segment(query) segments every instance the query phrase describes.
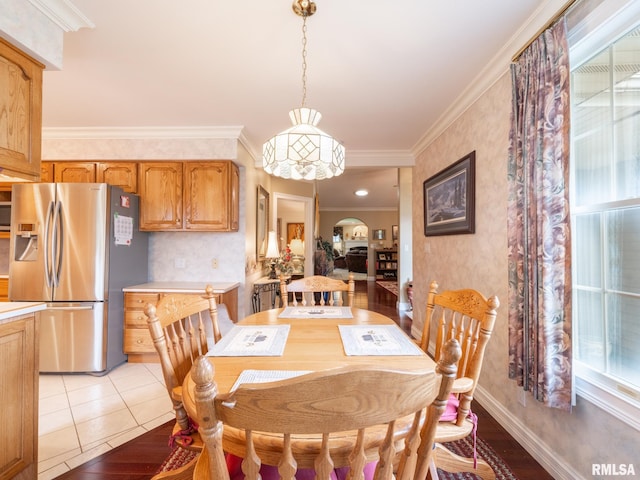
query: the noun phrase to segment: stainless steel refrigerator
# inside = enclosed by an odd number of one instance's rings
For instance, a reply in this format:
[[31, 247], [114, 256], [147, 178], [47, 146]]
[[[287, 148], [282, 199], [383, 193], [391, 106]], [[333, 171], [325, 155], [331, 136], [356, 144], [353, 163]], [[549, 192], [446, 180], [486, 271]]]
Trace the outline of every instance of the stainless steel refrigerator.
[[126, 361], [123, 349], [123, 287], [148, 281], [148, 234], [139, 231], [138, 212], [138, 197], [113, 186], [100, 183], [28, 183], [12, 185], [11, 244], [10, 242], [9, 297], [11, 301], [47, 301], [47, 309], [41, 313], [40, 334], [40, 372], [83, 372], [101, 374]]

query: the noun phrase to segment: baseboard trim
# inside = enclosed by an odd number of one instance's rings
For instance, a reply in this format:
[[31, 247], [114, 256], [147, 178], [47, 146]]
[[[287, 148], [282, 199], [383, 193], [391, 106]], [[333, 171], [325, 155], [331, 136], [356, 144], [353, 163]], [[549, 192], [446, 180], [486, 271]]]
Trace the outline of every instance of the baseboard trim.
[[515, 417], [485, 389], [484, 390], [479, 384], [476, 388], [474, 397], [501, 426], [551, 475], [557, 480], [587, 480], [568, 465], [562, 462], [558, 455], [541, 439], [531, 431], [528, 427]]

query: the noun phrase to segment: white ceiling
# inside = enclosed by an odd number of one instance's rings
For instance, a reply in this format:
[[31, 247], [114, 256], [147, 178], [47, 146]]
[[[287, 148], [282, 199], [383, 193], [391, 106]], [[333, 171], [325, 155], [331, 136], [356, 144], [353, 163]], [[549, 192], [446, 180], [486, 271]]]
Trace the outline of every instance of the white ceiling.
[[[65, 33], [62, 71], [44, 71], [43, 129], [57, 128], [242, 127], [242, 139], [259, 162], [262, 143], [276, 133], [290, 126], [288, 112], [302, 100], [302, 19], [292, 12], [290, 0], [71, 0], [96, 27]], [[395, 205], [396, 172], [372, 173], [380, 168], [406, 164], [428, 139], [428, 132], [445, 117], [449, 108], [469, 92], [495, 80], [497, 73], [487, 71], [488, 66], [504, 73], [512, 56], [543, 23], [558, 10], [564, 0], [453, 0], [445, 1], [405, 0], [317, 0], [317, 13], [308, 19], [307, 70], [307, 104], [324, 115], [319, 127], [345, 144], [347, 173], [341, 178], [318, 182], [323, 206], [343, 207], [355, 201], [351, 193], [357, 187], [371, 183], [369, 200], [383, 203], [366, 205], [372, 208]]]

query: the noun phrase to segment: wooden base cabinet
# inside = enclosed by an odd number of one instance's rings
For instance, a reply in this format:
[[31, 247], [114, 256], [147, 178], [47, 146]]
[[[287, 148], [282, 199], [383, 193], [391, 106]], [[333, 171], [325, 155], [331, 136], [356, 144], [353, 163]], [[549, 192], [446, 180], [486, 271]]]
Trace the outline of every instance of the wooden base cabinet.
[[124, 353], [128, 355], [128, 360], [130, 363], [139, 362], [157, 362], [159, 359], [148, 330], [147, 320], [144, 310], [147, 304], [157, 304], [162, 294], [158, 293], [154, 293], [124, 292]]
[[38, 388], [39, 382], [38, 359], [38, 325], [39, 313], [31, 313], [0, 322], [0, 385], [2, 385], [2, 407], [0, 411], [0, 422], [2, 426], [2, 433], [0, 437], [0, 480], [8, 479], [23, 480], [37, 478], [38, 422]]
[[[159, 289], [155, 291], [128, 291], [125, 287], [124, 296], [124, 353], [128, 355], [128, 363], [153, 362], [160, 362], [150, 335], [144, 310], [147, 304], [157, 304], [161, 297], [169, 293], [183, 293], [197, 295], [202, 295], [203, 291], [197, 293], [188, 289], [182, 292], [178, 286], [165, 289]], [[215, 299], [217, 304], [224, 304], [231, 320], [237, 322], [238, 302], [238, 288], [236, 287], [221, 293], [217, 293]], [[134, 285], [133, 290], [139, 290]]]

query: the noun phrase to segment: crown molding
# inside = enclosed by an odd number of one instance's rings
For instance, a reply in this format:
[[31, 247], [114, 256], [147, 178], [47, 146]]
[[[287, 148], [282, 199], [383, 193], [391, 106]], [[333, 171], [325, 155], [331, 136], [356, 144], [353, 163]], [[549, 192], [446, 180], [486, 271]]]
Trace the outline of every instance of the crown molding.
[[227, 126], [223, 127], [85, 127], [81, 128], [59, 127], [52, 127], [42, 128], [42, 139], [150, 139], [165, 138], [200, 139], [204, 138], [225, 139], [232, 139], [236, 140], [240, 138], [243, 126]]
[[449, 128], [454, 121], [458, 118], [509, 70], [513, 54], [521, 49], [522, 45], [529, 43], [533, 35], [555, 15], [567, 0], [548, 0], [540, 5], [523, 25], [506, 43], [477, 75], [444, 113], [434, 122], [433, 127], [428, 130], [411, 149], [412, 154], [416, 157], [444, 132]]
[[76, 7], [69, 0], [28, 0], [31, 4], [39, 10], [53, 22], [66, 32], [76, 31], [82, 28], [95, 28], [93, 22], [89, 19]]

